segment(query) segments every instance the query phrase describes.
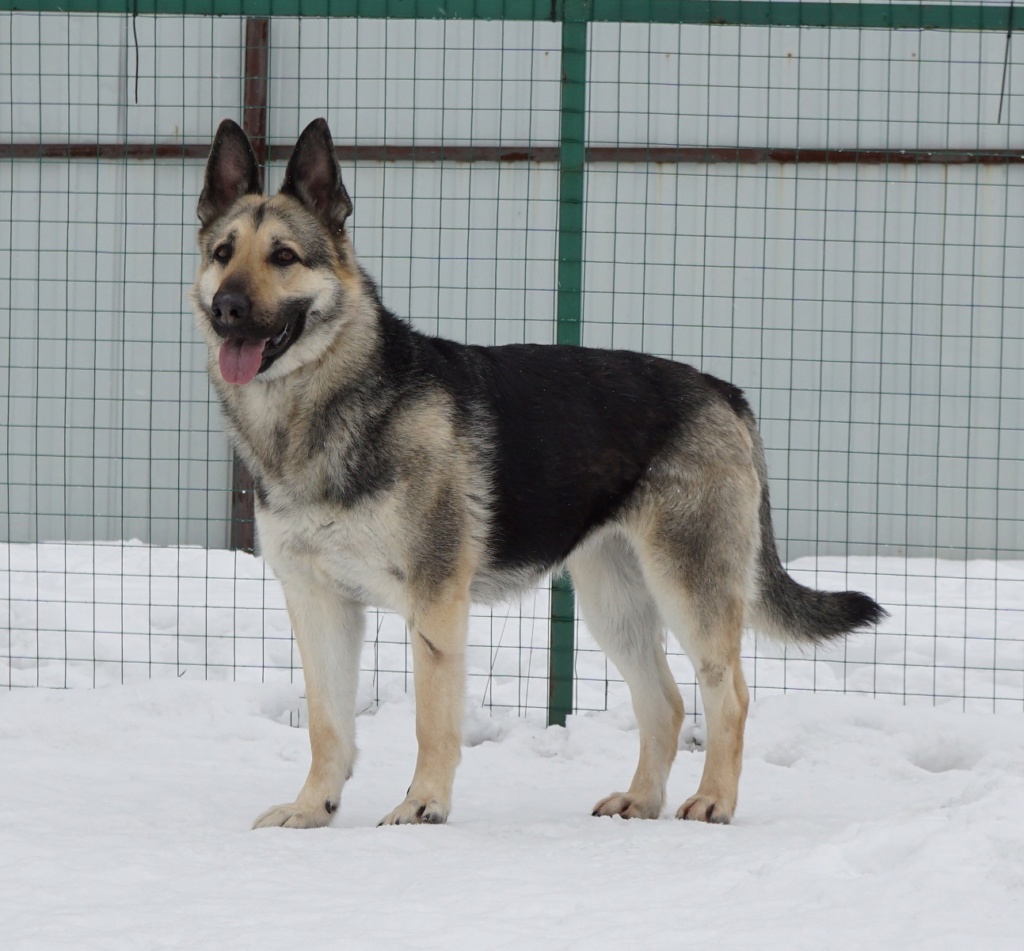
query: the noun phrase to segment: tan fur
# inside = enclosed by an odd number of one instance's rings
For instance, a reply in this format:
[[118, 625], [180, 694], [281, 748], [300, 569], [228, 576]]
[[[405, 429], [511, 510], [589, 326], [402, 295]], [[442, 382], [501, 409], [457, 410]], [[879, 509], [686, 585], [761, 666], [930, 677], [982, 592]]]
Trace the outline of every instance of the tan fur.
[[584, 618], [591, 632], [625, 679], [631, 692], [640, 735], [640, 757], [628, 791], [613, 793], [597, 803], [593, 814], [604, 816], [618, 815], [628, 818], [658, 818], [665, 803], [667, 779], [678, 748], [678, 738], [684, 715], [683, 701], [667, 664], [663, 641], [663, 622], [645, 582], [639, 561], [627, 534], [610, 529], [587, 542], [570, 558], [569, 565]]
[[419, 750], [414, 776], [405, 800], [382, 820], [380, 824], [402, 824], [412, 822], [440, 823], [446, 821], [451, 810], [454, 776], [461, 754], [461, 726], [464, 702], [465, 656], [470, 604], [470, 584], [476, 565], [467, 558], [457, 576], [440, 591], [421, 593], [409, 616], [416, 697], [416, 732]]

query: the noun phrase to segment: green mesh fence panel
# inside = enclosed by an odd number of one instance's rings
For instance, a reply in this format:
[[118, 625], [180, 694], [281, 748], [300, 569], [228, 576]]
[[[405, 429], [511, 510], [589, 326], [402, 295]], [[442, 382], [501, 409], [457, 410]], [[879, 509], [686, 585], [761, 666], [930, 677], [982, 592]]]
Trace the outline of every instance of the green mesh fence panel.
[[[213, 129], [227, 115], [262, 133], [270, 187], [277, 186], [298, 131], [320, 114], [329, 118], [354, 206], [353, 241], [389, 305], [424, 330], [474, 343], [561, 342], [640, 349], [694, 363], [743, 387], [759, 415], [769, 456], [779, 549], [796, 574], [811, 585], [868, 589], [893, 612], [885, 626], [826, 653], [795, 654], [751, 638], [743, 660], [755, 695], [787, 690], [843, 691], [984, 710], [1024, 710], [1024, 337], [1021, 311], [1024, 241], [1020, 10], [1004, 4], [697, 2], [353, 0], [349, 2], [0, 3], [0, 685], [87, 686], [161, 676], [274, 681], [302, 678], [279, 590], [258, 558], [229, 548], [248, 516], [184, 297], [194, 270], [195, 202]], [[627, 703], [624, 686], [573, 616], [570, 587], [561, 583], [495, 609], [474, 609], [469, 658], [471, 702], [542, 718]], [[364, 656], [366, 704], [411, 685], [410, 660], [400, 619], [375, 612]], [[692, 710], [700, 708], [692, 668], [670, 638], [670, 663]]]

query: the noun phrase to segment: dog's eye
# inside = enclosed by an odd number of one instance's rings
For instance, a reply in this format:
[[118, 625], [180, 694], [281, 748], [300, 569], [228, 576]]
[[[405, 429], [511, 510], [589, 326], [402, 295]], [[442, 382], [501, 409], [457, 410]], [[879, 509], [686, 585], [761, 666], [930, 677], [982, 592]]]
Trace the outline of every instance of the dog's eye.
[[224, 244], [214, 249], [213, 256], [219, 263], [225, 263], [230, 260], [232, 253], [232, 247], [228, 244]]
[[288, 248], [278, 248], [272, 256], [273, 263], [280, 265], [289, 265], [298, 261], [296, 253]]

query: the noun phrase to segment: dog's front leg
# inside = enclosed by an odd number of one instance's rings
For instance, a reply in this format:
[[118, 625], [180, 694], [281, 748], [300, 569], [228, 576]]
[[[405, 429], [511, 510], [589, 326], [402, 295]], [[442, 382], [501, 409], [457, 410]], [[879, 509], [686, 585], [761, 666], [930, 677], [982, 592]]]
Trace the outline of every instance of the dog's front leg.
[[365, 625], [364, 607], [312, 579], [282, 577], [289, 614], [302, 660], [309, 714], [309, 732], [312, 760], [307, 780], [294, 802], [272, 807], [256, 819], [253, 828], [280, 826], [292, 828], [312, 828], [328, 825], [339, 806], [342, 787], [351, 775], [356, 757], [355, 734], [355, 701], [358, 682], [360, 654]]
[[461, 754], [461, 722], [464, 708], [465, 656], [470, 602], [468, 582], [463, 587], [449, 588], [445, 596], [421, 605], [408, 619], [413, 654], [418, 756], [414, 776], [405, 800], [382, 820], [380, 824], [444, 823], [450, 814], [454, 776]]

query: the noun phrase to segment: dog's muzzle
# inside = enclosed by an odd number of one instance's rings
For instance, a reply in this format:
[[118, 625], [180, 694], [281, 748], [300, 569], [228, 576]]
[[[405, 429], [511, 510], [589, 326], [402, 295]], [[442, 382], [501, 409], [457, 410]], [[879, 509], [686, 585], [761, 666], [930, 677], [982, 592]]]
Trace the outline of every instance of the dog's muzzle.
[[265, 370], [291, 346], [301, 333], [304, 327], [307, 308], [310, 302], [303, 300], [290, 302], [279, 313], [276, 327], [254, 322], [252, 318], [252, 303], [248, 295], [235, 290], [220, 290], [212, 299], [210, 315], [212, 328], [223, 340], [219, 348], [218, 360], [222, 376], [226, 382], [237, 384], [248, 383]]

